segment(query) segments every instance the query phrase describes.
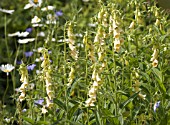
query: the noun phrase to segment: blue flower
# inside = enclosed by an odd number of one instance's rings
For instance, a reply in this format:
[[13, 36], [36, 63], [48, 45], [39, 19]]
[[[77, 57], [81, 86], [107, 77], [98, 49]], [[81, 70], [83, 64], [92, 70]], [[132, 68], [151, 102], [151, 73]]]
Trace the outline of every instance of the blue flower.
[[50, 50], [47, 52], [50, 54], [53, 52]]
[[19, 65], [22, 64], [22, 61], [17, 60], [16, 63], [17, 64]]
[[57, 17], [64, 15], [62, 14], [64, 13], [60, 10], [61, 11], [56, 11], [55, 13]]
[[34, 28], [29, 27], [31, 28], [27, 28], [26, 31], [27, 32], [31, 33], [33, 29]]
[[43, 105], [44, 99], [38, 99], [40, 100], [35, 100], [34, 103], [38, 105]]
[[26, 57], [30, 57], [34, 54], [33, 53], [32, 51], [29, 51], [24, 53]]
[[156, 111], [156, 110], [160, 105], [160, 101], [159, 101], [155, 103], [153, 109], [155, 113]]
[[32, 64], [28, 66], [27, 65], [27, 70], [30, 71], [31, 71], [35, 68], [36, 64]]
[[23, 109], [22, 112], [26, 112], [27, 110], [28, 109]]

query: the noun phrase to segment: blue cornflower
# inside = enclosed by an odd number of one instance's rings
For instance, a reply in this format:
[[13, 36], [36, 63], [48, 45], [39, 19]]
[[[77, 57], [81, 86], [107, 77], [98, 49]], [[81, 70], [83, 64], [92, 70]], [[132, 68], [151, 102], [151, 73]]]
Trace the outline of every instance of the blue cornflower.
[[38, 99], [40, 100], [35, 100], [34, 103], [39, 105], [43, 105], [44, 99]]
[[35, 68], [36, 64], [32, 64], [28, 66], [27, 65], [27, 70], [30, 71], [31, 71]]
[[153, 109], [155, 113], [156, 111], [156, 110], [160, 105], [160, 101], [159, 101], [155, 103]]
[[33, 53], [32, 51], [29, 51], [24, 53], [26, 57], [30, 57], [34, 54]]
[[19, 65], [22, 64], [22, 61], [17, 60], [16, 63], [17, 64]]
[[53, 52], [50, 50], [47, 52], [50, 54]]
[[26, 29], [26, 33], [27, 32], [31, 33], [33, 29], [33, 28], [30, 27]]
[[55, 13], [57, 17], [64, 15], [63, 14], [62, 10], [58, 11], [55, 12]]
[[28, 109], [23, 109], [22, 112], [26, 112], [27, 110]]

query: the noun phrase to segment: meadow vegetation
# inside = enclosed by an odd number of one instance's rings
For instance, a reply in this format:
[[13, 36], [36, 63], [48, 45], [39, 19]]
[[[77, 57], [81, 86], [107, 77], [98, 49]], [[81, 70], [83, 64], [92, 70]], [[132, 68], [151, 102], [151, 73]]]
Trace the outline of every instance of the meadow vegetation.
[[170, 47], [170, 17], [168, 11], [163, 9], [153, 0], [81, 0], [32, 0], [26, 1], [18, 0], [10, 1], [2, 0], [0, 8], [0, 70], [0, 98], [0, 125], [166, 125], [170, 124]]

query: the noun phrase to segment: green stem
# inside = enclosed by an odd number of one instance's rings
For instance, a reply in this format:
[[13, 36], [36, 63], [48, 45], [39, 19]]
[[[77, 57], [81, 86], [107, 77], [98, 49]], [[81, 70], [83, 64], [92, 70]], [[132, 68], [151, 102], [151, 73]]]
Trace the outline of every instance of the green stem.
[[[86, 67], [85, 80], [87, 86], [88, 82], [87, 84], [88, 71], [88, 67], [87, 63], [88, 59], [88, 55], [86, 46], [85, 45], [85, 49], [86, 63]], [[89, 124], [89, 109], [87, 107], [87, 124]], [[86, 35], [85, 37], [87, 37], [87, 32]], [[88, 94], [87, 97], [88, 99]]]
[[5, 96], [9, 87], [9, 82], [8, 73], [7, 76], [7, 84], [3, 97], [3, 106], [4, 104]]
[[117, 105], [117, 90], [116, 77], [116, 60], [114, 51], [113, 50], [113, 54], [114, 64], [114, 78], [113, 76], [114, 80], [114, 84], [115, 96], [115, 115], [116, 117], [118, 112]]
[[5, 39], [5, 43], [7, 51], [7, 52], [8, 62], [10, 58], [8, 45], [7, 36], [7, 32], [6, 19], [6, 15], [5, 13], [4, 23], [4, 27]]
[[64, 27], [64, 81], [65, 91], [65, 95], [66, 109], [66, 123], [67, 125], [68, 116], [67, 118], [68, 114], [68, 102], [67, 89], [67, 84], [66, 86], [67, 82], [66, 69], [66, 65], [67, 61], [66, 58], [67, 60], [66, 53], [67, 55], [66, 48], [66, 40], [65, 42], [66, 36], [66, 31], [65, 33], [67, 24], [67, 22]]

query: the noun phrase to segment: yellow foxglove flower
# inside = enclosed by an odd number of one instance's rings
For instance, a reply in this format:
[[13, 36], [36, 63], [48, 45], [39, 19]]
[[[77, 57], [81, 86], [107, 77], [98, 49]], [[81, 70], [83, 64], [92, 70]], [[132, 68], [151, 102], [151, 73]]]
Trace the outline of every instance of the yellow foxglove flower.
[[49, 99], [50, 98], [46, 97], [47, 107], [50, 108], [54, 105], [53, 104]]
[[158, 50], [156, 49], [154, 49], [154, 54], [153, 52], [152, 57], [150, 61], [153, 61], [157, 58], [158, 54]]
[[152, 63], [153, 68], [154, 67], [157, 67], [158, 63], [158, 60], [156, 58]]
[[100, 79], [98, 72], [96, 75], [96, 81], [99, 82], [101, 81], [101, 77]]
[[135, 24], [134, 21], [132, 21], [129, 27], [129, 29], [133, 29]]
[[157, 18], [155, 24], [157, 26], [159, 26], [160, 22], [159, 18], [158, 20]]
[[22, 102], [25, 98], [25, 91], [22, 91], [21, 95], [19, 97], [20, 102]]
[[115, 39], [114, 44], [114, 48], [117, 53], [120, 49], [120, 40], [119, 39]]
[[46, 108], [45, 107], [44, 105], [41, 110], [42, 110], [42, 114], [46, 114], [48, 112]]
[[114, 38], [119, 38], [120, 36], [120, 31], [118, 29], [118, 28], [114, 30]]

